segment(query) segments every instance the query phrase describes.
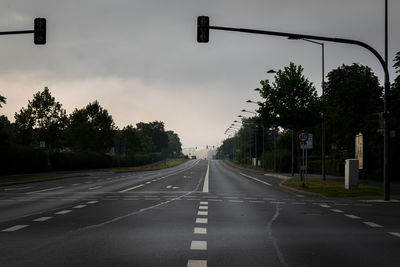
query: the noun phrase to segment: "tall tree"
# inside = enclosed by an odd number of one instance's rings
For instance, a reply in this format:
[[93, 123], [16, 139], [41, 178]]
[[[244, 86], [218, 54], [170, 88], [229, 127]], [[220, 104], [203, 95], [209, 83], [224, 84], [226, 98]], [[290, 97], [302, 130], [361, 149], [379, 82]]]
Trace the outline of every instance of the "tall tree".
[[131, 125], [127, 125], [129, 126], [125, 126], [121, 132], [122, 136], [127, 139], [126, 140], [126, 153], [128, 154], [141, 153], [148, 153], [152, 152], [155, 148], [154, 144], [151, 138], [152, 137], [146, 136], [144, 135]]
[[168, 150], [171, 155], [174, 155], [178, 156], [181, 154], [182, 150], [182, 144], [181, 144], [179, 136], [175, 132], [171, 131], [167, 131], [168, 141]]
[[75, 109], [73, 113], [70, 116], [70, 122], [68, 126], [67, 132], [71, 148], [76, 151], [88, 151], [100, 153], [104, 153], [110, 150], [113, 145], [115, 125], [112, 117], [107, 110], [100, 106], [99, 102], [97, 100], [92, 103], [89, 103], [85, 108], [79, 109]]
[[36, 144], [40, 141], [45, 141], [48, 146], [55, 148], [62, 147], [62, 132], [65, 128], [68, 120], [67, 117], [66, 112], [62, 107], [61, 103], [55, 100], [46, 86], [42, 92], [38, 92], [33, 96], [33, 100], [29, 100], [27, 108], [22, 108], [19, 113], [15, 113], [15, 123], [17, 130], [17, 134], [22, 143], [27, 145]]
[[152, 122], [146, 123], [141, 122], [136, 124], [138, 131], [147, 136], [151, 137], [155, 146], [155, 151], [159, 152], [164, 148], [168, 148], [168, 136], [164, 128], [164, 123], [160, 121], [156, 121]]

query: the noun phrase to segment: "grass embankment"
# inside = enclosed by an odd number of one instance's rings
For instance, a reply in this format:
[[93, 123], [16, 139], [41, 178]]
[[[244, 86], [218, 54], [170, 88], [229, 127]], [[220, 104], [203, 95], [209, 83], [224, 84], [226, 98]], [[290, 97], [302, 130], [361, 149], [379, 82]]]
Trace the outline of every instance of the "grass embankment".
[[[306, 184], [303, 188], [302, 183], [299, 178], [294, 178], [284, 181], [283, 185], [299, 190], [315, 193], [323, 195], [327, 197], [347, 197], [370, 196], [380, 196], [384, 194], [383, 187], [372, 186], [368, 185], [359, 185], [357, 189], [346, 190], [344, 186], [344, 182], [335, 181], [327, 180], [324, 181], [320, 179], [310, 178], [312, 179], [306, 179]], [[390, 194], [400, 194], [400, 189], [392, 189]]]
[[5, 185], [9, 184], [18, 183], [28, 182], [46, 180], [51, 179], [64, 178], [76, 175], [77, 174], [52, 174], [50, 175], [46, 175], [30, 176], [26, 176], [12, 177], [4, 178], [0, 179], [0, 185]]
[[159, 162], [158, 164], [146, 166], [128, 167], [117, 168], [107, 169], [102, 170], [102, 171], [109, 172], [131, 172], [146, 171], [159, 170], [168, 168], [176, 166], [181, 164], [189, 160], [190, 159], [168, 159], [166, 162], [164, 161]]

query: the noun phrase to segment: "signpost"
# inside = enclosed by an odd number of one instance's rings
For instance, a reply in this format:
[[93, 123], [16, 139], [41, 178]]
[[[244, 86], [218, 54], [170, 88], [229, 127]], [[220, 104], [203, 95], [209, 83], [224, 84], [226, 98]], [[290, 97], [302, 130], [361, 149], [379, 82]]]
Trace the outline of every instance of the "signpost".
[[355, 138], [355, 158], [358, 159], [359, 178], [361, 178], [360, 179], [364, 177], [363, 166], [363, 161], [364, 155], [363, 150], [363, 137], [362, 133], [359, 133]]
[[313, 135], [308, 133], [304, 130], [303, 130], [298, 133], [298, 139], [300, 143], [300, 147], [302, 150], [302, 166], [300, 166], [300, 176], [302, 183], [303, 188], [305, 185], [305, 181], [307, 174], [308, 154], [308, 149], [312, 149], [313, 147]]

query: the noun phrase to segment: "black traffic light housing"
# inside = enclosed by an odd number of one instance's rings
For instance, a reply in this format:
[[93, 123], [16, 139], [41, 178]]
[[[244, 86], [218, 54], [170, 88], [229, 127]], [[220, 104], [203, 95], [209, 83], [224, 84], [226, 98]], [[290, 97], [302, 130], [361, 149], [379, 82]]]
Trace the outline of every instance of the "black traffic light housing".
[[205, 43], [209, 42], [209, 17], [207, 16], [199, 16], [197, 20], [197, 42], [201, 43]]
[[34, 23], [34, 44], [38, 45], [42, 45], [46, 44], [46, 19], [44, 18], [35, 18]]

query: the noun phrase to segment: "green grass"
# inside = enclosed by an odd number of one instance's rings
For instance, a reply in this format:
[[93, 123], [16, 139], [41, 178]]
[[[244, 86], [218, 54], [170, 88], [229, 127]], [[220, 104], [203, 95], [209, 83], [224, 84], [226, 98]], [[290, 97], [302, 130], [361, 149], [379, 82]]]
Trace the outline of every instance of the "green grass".
[[15, 183], [23, 182], [36, 181], [51, 179], [61, 178], [73, 176], [75, 174], [54, 174], [50, 175], [33, 176], [29, 176], [23, 177], [25, 176], [19, 177], [12, 177], [8, 178], [0, 179], [0, 185], [10, 184]]
[[[315, 193], [323, 195], [327, 197], [347, 197], [370, 196], [380, 196], [384, 194], [383, 188], [381, 187], [365, 185], [359, 185], [357, 189], [346, 190], [344, 186], [344, 182], [333, 181], [327, 180], [324, 181], [320, 179], [306, 179], [306, 184], [304, 188], [299, 178], [292, 178], [285, 181], [283, 185], [296, 189], [304, 191], [309, 192]], [[400, 189], [392, 189], [390, 194], [400, 194]]]
[[101, 171], [110, 172], [129, 172], [146, 171], [159, 170], [173, 167], [181, 164], [189, 160], [190, 159], [168, 159], [165, 164], [165, 161], [160, 162], [159, 164], [148, 166], [127, 167], [118, 168], [106, 169], [105, 169]]

